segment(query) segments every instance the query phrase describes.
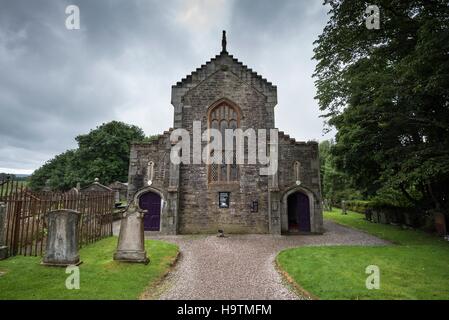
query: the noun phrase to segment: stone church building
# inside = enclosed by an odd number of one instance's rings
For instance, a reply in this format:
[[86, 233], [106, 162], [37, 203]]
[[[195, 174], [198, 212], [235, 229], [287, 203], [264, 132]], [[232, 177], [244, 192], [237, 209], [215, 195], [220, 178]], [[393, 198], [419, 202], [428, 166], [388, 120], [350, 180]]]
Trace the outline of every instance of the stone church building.
[[[130, 158], [128, 186], [128, 200], [137, 202], [141, 209], [147, 210], [144, 217], [144, 228], [148, 231], [154, 231], [165, 234], [215, 233], [220, 229], [227, 233], [323, 233], [323, 224], [320, 185], [318, 143], [314, 142], [299, 142], [279, 130], [278, 137], [278, 173], [270, 176], [259, 175], [260, 164], [173, 164], [170, 160], [170, 151], [175, 142], [170, 139], [172, 128], [151, 142], [132, 144]], [[210, 128], [268, 129], [275, 128], [275, 107], [277, 103], [277, 88], [227, 52], [225, 31], [223, 32], [222, 49], [221, 53], [172, 86], [171, 104], [175, 107], [173, 128], [183, 128], [192, 133], [193, 121], [201, 121], [201, 133]]]

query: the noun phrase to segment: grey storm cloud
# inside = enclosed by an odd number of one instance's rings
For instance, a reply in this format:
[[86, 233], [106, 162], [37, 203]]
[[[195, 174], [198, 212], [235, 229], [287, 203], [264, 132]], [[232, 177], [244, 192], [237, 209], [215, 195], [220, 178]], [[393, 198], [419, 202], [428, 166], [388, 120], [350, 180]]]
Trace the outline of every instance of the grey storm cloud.
[[[136, 0], [57, 1], [47, 0], [0, 0], [0, 171], [30, 172], [57, 154], [77, 146], [74, 137], [108, 121], [119, 120], [142, 127], [147, 135], [160, 133], [172, 126], [172, 108], [170, 104], [171, 86], [211, 58], [220, 51], [221, 30], [228, 30], [228, 50], [241, 61], [278, 86], [279, 103], [276, 109], [276, 126], [299, 140], [322, 139], [323, 120], [319, 116], [312, 75], [316, 63], [312, 59], [313, 42], [321, 32], [327, 20], [326, 10], [321, 1], [300, 0], [189, 0], [152, 1]], [[81, 30], [67, 30], [65, 8], [73, 3], [80, 8]]]

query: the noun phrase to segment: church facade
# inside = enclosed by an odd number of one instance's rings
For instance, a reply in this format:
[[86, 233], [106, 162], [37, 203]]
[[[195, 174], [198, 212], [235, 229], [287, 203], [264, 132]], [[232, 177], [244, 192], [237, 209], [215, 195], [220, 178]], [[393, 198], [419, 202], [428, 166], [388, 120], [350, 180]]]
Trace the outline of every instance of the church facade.
[[201, 133], [212, 127], [219, 130], [240, 128], [244, 131], [250, 128], [271, 130], [275, 128], [275, 107], [277, 103], [277, 88], [227, 52], [225, 32], [220, 53], [172, 87], [171, 102], [174, 108], [174, 126], [149, 143], [134, 143], [131, 148], [128, 187], [128, 200], [137, 203], [141, 209], [146, 210], [144, 221], [145, 230], [168, 234], [215, 233], [220, 229], [227, 233], [323, 233], [318, 146], [317, 142], [299, 142], [280, 131], [277, 133], [278, 169], [274, 175], [260, 175], [260, 169], [267, 165], [257, 164], [198, 164], [174, 163], [170, 159], [171, 151], [176, 142], [171, 137], [173, 130], [182, 128], [193, 134], [193, 122], [201, 122]]

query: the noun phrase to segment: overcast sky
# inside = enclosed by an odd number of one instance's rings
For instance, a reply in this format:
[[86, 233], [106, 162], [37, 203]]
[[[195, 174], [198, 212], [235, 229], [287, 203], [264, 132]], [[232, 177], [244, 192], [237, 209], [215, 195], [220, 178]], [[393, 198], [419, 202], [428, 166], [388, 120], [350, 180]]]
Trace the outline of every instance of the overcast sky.
[[[327, 20], [326, 9], [320, 0], [166, 0], [88, 0], [84, 1], [0, 0], [0, 172], [29, 173], [57, 154], [76, 147], [74, 137], [111, 120], [119, 120], [140, 126], [148, 135], [161, 133], [173, 125], [173, 108], [170, 103], [171, 86], [221, 51], [221, 30], [227, 30], [229, 52], [278, 87], [278, 105], [276, 109], [276, 126], [298, 140], [322, 140], [330, 136], [323, 136], [323, 120], [318, 109], [312, 75], [316, 63], [312, 59], [313, 42], [322, 31]], [[81, 30], [67, 30], [65, 9], [70, 3], [80, 6]]]

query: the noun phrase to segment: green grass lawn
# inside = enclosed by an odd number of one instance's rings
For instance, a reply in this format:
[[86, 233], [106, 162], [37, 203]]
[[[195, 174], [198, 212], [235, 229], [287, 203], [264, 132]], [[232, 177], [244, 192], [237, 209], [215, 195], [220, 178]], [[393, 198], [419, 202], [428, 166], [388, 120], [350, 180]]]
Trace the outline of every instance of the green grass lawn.
[[42, 257], [28, 257], [18, 256], [0, 261], [0, 272], [5, 274], [0, 276], [0, 299], [137, 299], [144, 290], [157, 282], [169, 269], [177, 254], [178, 249], [176, 245], [160, 241], [149, 240], [145, 241], [146, 250], [151, 262], [147, 265], [118, 262], [112, 260], [112, 255], [116, 248], [117, 237], [110, 237], [80, 249], [80, 257], [83, 262], [80, 266], [80, 289], [67, 290], [65, 286], [66, 278], [70, 275], [65, 273], [65, 268], [57, 267], [48, 267], [40, 265]]
[[[420, 231], [405, 230], [395, 226], [370, 223], [361, 214], [349, 212], [348, 215], [341, 215], [340, 210], [335, 210], [331, 212], [325, 212], [325, 218], [350, 227], [356, 228], [390, 241], [395, 244], [388, 246], [377, 246], [361, 247], [353, 246], [303, 247], [284, 250], [277, 257], [277, 261], [280, 267], [289, 274], [294, 281], [304, 289], [320, 299], [449, 299], [449, 243], [438, 238]], [[368, 290], [365, 286], [365, 282], [368, 275], [364, 271], [368, 265], [377, 265], [380, 270], [380, 289]]]

